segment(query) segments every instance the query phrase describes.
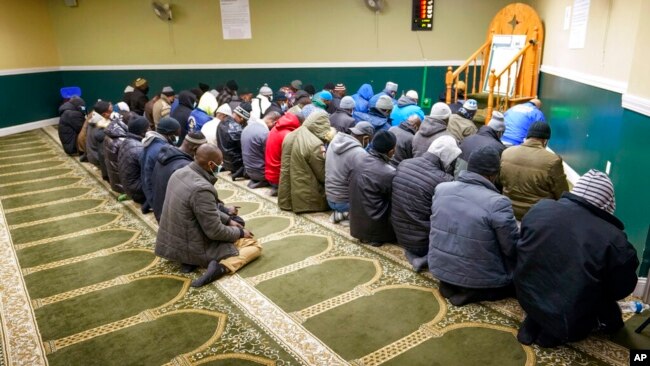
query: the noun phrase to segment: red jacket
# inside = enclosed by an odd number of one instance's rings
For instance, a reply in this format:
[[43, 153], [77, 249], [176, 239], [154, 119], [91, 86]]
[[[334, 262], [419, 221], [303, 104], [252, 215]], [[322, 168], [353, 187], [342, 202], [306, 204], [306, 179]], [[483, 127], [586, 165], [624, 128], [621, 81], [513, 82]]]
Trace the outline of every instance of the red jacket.
[[266, 143], [265, 162], [265, 177], [268, 182], [272, 184], [278, 185], [280, 176], [281, 164], [282, 144], [286, 135], [290, 132], [300, 127], [300, 122], [296, 116], [290, 113], [287, 113], [282, 116], [271, 130]]

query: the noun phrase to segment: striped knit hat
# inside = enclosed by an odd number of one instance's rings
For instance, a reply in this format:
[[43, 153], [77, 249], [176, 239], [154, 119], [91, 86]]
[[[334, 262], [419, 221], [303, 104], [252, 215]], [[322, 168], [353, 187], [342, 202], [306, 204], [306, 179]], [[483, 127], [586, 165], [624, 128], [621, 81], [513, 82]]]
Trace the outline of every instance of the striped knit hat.
[[593, 205], [606, 211], [612, 215], [615, 210], [616, 206], [614, 194], [614, 187], [609, 177], [604, 173], [594, 169], [591, 169], [578, 180], [571, 192], [572, 193], [586, 200]]

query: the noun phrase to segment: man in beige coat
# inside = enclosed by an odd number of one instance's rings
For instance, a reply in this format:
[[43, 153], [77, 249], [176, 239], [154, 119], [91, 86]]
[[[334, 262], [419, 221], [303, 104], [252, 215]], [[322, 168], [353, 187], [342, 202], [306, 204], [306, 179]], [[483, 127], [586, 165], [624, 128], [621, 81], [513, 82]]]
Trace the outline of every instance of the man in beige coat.
[[558, 200], [562, 193], [569, 190], [566, 176], [564, 172], [562, 158], [556, 154], [545, 149], [551, 136], [550, 126], [544, 122], [535, 122], [528, 131], [526, 139], [523, 144], [508, 148], [502, 153], [500, 180], [503, 187], [503, 194], [511, 199], [516, 219], [521, 220], [531, 207], [542, 199], [547, 198]]
[[171, 112], [171, 105], [174, 101], [175, 97], [174, 91], [171, 86], [165, 86], [162, 90], [160, 97], [153, 105], [153, 114], [152, 112], [155, 127], [157, 127], [160, 120], [162, 118], [169, 115]]

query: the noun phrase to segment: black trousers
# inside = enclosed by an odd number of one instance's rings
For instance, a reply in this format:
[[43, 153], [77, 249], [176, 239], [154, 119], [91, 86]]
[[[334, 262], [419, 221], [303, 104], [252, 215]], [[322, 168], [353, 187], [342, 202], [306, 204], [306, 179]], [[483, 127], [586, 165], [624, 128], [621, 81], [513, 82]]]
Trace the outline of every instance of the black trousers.
[[515, 296], [515, 287], [511, 284], [505, 287], [493, 288], [482, 288], [478, 289], [474, 288], [468, 288], [455, 285], [440, 281], [440, 285], [439, 288], [442, 295], [450, 301], [453, 305], [460, 306], [472, 303], [484, 301], [495, 301]]

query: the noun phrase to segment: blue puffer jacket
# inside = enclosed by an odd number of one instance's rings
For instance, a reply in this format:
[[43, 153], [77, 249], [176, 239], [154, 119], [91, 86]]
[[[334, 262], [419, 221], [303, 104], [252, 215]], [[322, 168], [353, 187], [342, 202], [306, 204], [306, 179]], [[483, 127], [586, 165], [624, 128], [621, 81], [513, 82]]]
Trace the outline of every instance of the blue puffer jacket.
[[504, 116], [506, 128], [501, 140], [505, 143], [508, 143], [512, 145], [520, 145], [526, 137], [528, 130], [533, 123], [540, 121], [545, 123], [545, 118], [543, 112], [537, 108], [537, 106], [531, 102], [521, 104], [517, 105], [507, 110]]
[[390, 116], [392, 120], [391, 122], [392, 126], [397, 126], [408, 119], [412, 115], [417, 115], [422, 122], [425, 116], [423, 110], [417, 105], [415, 100], [405, 95], [398, 100], [397, 105], [392, 111]]
[[391, 126], [389, 120], [389, 118], [384, 116], [380, 111], [375, 108], [371, 108], [369, 112], [367, 113], [358, 112], [358, 111], [353, 112], [353, 118], [358, 122], [363, 121], [370, 122], [373, 126], [375, 130], [375, 133], [381, 130], [388, 130]]
[[200, 131], [204, 124], [212, 120], [211, 116], [201, 109], [195, 108], [191, 113], [187, 123], [187, 132], [196, 132]]
[[512, 273], [514, 269], [516, 254], [516, 244], [519, 238], [519, 232], [514, 215], [511, 200], [500, 194], [492, 183], [481, 175], [468, 171], [461, 171], [458, 181], [440, 184], [436, 187], [432, 203], [431, 227], [429, 238], [428, 262], [431, 273], [440, 280], [458, 286], [470, 288], [496, 288], [509, 285], [512, 281]]
[[363, 113], [367, 113], [369, 109], [368, 106], [368, 101], [373, 97], [374, 93], [371, 84], [363, 84], [359, 89], [355, 95], [351, 95], [355, 102], [355, 111], [361, 112]]

